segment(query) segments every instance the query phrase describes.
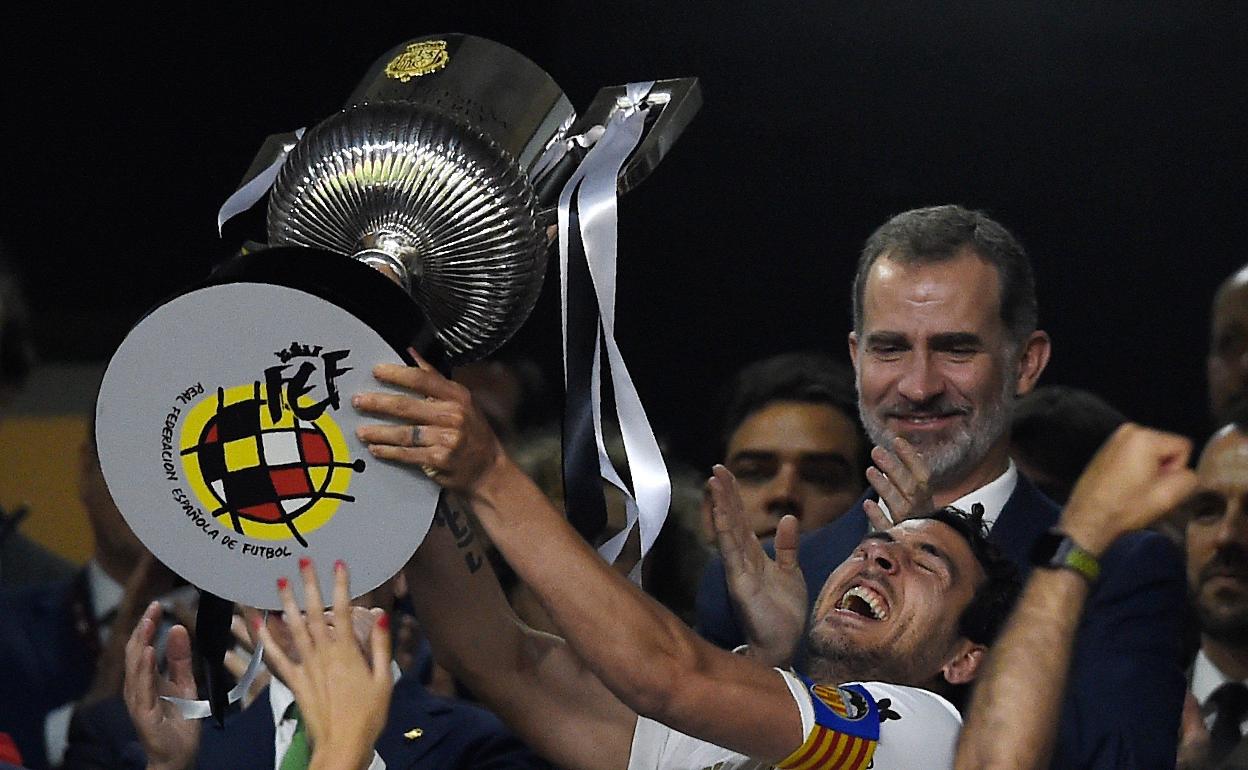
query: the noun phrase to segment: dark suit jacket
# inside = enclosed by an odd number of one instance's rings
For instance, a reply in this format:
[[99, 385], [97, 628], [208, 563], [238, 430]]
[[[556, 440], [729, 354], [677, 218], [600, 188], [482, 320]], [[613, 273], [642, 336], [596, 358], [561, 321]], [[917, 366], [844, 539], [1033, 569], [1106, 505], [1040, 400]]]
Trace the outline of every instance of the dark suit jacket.
[[43, 584], [68, 579], [78, 570], [74, 565], [44, 548], [21, 533], [12, 531], [0, 541], [0, 589], [8, 589], [31, 585]]
[[51, 711], [82, 696], [89, 686], [95, 663], [95, 651], [84, 644], [82, 636], [74, 626], [74, 615], [70, 609], [71, 599], [85, 577], [80, 573], [74, 577], [46, 585], [32, 586], [0, 592], [0, 731], [12, 735], [27, 766], [38, 769], [46, 767], [43, 727], [46, 715]]
[[[486, 770], [550, 767], [508, 732], [494, 715], [476, 706], [433, 696], [413, 677], [404, 677], [395, 686], [388, 721], [375, 747], [389, 770], [460, 768], [482, 768]], [[70, 726], [70, 740], [64, 770], [143, 769], [147, 760], [121, 698], [114, 698], [77, 712]], [[223, 729], [209, 721], [205, 723], [196, 765], [200, 770], [273, 770], [275, 732], [267, 689], [248, 709], [227, 718]], [[409, 740], [403, 736], [418, 727], [420, 736]]]
[[[1125, 535], [1102, 556], [1102, 574], [1088, 601], [1077, 637], [1052, 767], [1067, 770], [1083, 768], [1173, 768], [1185, 685], [1180, 637], [1185, 590], [1183, 562], [1176, 548], [1162, 536], [1150, 532]], [[1029, 572], [1028, 551], [1037, 536], [1056, 524], [1059, 508], [1020, 474], [1018, 483], [989, 536], [1025, 573]], [[802, 538], [798, 550], [812, 604], [828, 575], [851, 553], [869, 527], [860, 501], [838, 520]], [[704, 636], [727, 649], [745, 642], [727, 596], [722, 563], [717, 558], [705, 571], [698, 599], [699, 627]], [[1026, 704], [1002, 704], [1000, 708], [1020, 708]]]

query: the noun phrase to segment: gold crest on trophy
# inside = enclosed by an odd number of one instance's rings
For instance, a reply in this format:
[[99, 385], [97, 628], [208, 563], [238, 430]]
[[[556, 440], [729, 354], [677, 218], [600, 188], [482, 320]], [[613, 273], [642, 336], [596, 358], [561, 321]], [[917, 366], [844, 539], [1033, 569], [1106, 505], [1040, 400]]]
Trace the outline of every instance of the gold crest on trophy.
[[440, 70], [449, 62], [446, 40], [427, 40], [410, 44], [405, 50], [388, 63], [384, 71], [387, 76], [405, 83], [416, 77]]

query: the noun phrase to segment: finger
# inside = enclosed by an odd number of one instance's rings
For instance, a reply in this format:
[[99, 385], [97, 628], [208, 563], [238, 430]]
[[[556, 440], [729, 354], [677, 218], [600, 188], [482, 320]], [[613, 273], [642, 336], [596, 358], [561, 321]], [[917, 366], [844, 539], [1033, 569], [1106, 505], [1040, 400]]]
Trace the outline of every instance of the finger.
[[432, 370], [435, 368], [425, 360], [419, 353], [414, 346], [408, 346], [407, 351], [419, 369]]
[[721, 465], [713, 466], [713, 475], [707, 482], [711, 495], [712, 520], [721, 554], [725, 560], [739, 558], [748, 541], [745, 519], [739, 493], [735, 485], [735, 477]]
[[894, 453], [877, 446], [872, 449], [871, 456], [878, 471], [884, 475], [902, 497], [906, 500], [912, 499], [917, 489], [917, 482], [913, 475], [903, 462]]
[[295, 677], [296, 667], [271, 634], [266, 625], [257, 616], [254, 620], [253, 631], [264, 646], [263, 657], [266, 664], [276, 676], [289, 686]]
[[350, 604], [349, 581], [349, 571], [344, 561], [336, 560], [334, 567], [334, 582], [332, 602], [334, 619], [337, 627], [344, 631], [337, 636], [341, 639], [351, 641], [352, 635], [346, 630], [352, 628], [352, 620], [353, 612]]
[[131, 673], [131, 661], [137, 666], [140, 654], [144, 646], [149, 645], [151, 641], [155, 619], [159, 615], [160, 605], [156, 602], [151, 602], [135, 626], [126, 645], [127, 675]]
[[775, 553], [775, 561], [778, 567], [785, 570], [797, 568], [798, 562], [797, 556], [799, 537], [799, 523], [797, 518], [790, 514], [785, 514], [778, 524], [774, 541]]
[[135, 703], [140, 712], [149, 712], [157, 706], [157, 695], [155, 651], [151, 645], [142, 647], [136, 672], [134, 689]]
[[1195, 473], [1184, 467], [1168, 473], [1160, 479], [1149, 493], [1146, 506], [1149, 510], [1146, 523], [1151, 523], [1158, 518], [1174, 509], [1178, 504], [1191, 495], [1198, 485], [1198, 479]]
[[894, 516], [908, 509], [908, 499], [897, 488], [889, 477], [874, 466], [866, 469], [866, 477], [868, 481], [878, 494], [880, 498], [888, 507]]
[[174, 689], [174, 694], [183, 698], [196, 698], [197, 689], [193, 674], [190, 638], [187, 629], [181, 625], [175, 625], [170, 629], [166, 642], [166, 660], [167, 672]]
[[878, 531], [883, 531], [892, 527], [893, 523], [885, 512], [875, 501], [867, 499], [863, 503], [863, 509], [873, 530]]
[[254, 642], [248, 631], [247, 616], [248, 612], [259, 615], [253, 608], [245, 608], [242, 615], [236, 613], [232, 616], [231, 623], [231, 632], [240, 648], [249, 653], [254, 652]]
[[450, 430], [430, 425], [406, 425], [370, 424], [357, 427], [356, 436], [365, 443], [384, 444], [399, 447], [411, 447], [445, 445], [449, 443]]
[[916, 488], [925, 488], [930, 482], [930, 473], [926, 463], [915, 448], [907, 441], [900, 436], [893, 440], [892, 448], [895, 455], [901, 462], [916, 484]]
[[224, 660], [224, 665], [227, 671], [237, 680], [242, 678], [251, 659], [251, 654], [236, 646], [227, 651]]
[[326, 627], [324, 610], [326, 606], [321, 594], [316, 571], [311, 559], [304, 557], [299, 560], [299, 566], [304, 588], [305, 619], [309, 633], [313, 640], [317, 642], [328, 638]]
[[[296, 650], [302, 659], [311, 653], [312, 643], [308, 630], [304, 614], [296, 603], [293, 591], [287, 578], [282, 577], [276, 582], [283, 610], [282, 620], [290, 631]], [[261, 628], [266, 627], [262, 623]]]
[[390, 417], [409, 424], [434, 425], [445, 427], [455, 427], [455, 418], [451, 416], [453, 402], [448, 399], [435, 400], [407, 394], [387, 393], [370, 391], [354, 394], [351, 404], [358, 410], [376, 415]]
[[447, 379], [431, 367], [424, 368], [382, 363], [373, 367], [373, 375], [377, 380], [413, 391], [435, 399], [458, 400], [462, 397], [464, 390], [461, 386]]
[[712, 518], [716, 535], [716, 544], [724, 563], [726, 572], [731, 575], [759, 574], [765, 569], [768, 559], [756, 534], [748, 524], [735, 476], [722, 465], [715, 465], [713, 469], [713, 476], [708, 482], [712, 498]]
[[389, 683], [391, 677], [390, 667], [391, 653], [391, 641], [389, 616], [384, 613], [377, 618], [370, 637], [372, 673], [375, 680], [384, 680]]
[[422, 468], [427, 467], [436, 471], [442, 471], [447, 469], [448, 453], [444, 447], [397, 447], [384, 444], [368, 444], [368, 451], [375, 457], [385, 460], [390, 460]]

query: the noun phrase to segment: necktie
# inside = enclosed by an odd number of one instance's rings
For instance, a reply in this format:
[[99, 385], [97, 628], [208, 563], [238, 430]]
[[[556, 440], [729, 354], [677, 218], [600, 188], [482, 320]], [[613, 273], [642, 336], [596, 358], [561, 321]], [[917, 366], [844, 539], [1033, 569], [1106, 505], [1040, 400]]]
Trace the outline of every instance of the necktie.
[[1210, 732], [1211, 741], [1210, 748], [1210, 763], [1216, 763], [1226, 756], [1242, 739], [1241, 724], [1248, 713], [1248, 687], [1239, 682], [1227, 682], [1220, 686], [1209, 698], [1216, 706], [1216, 716]]
[[297, 704], [293, 703], [287, 709], [285, 718], [293, 718], [296, 722], [296, 728], [291, 743], [282, 758], [279, 770], [307, 770], [310, 760], [310, 749], [305, 724], [302, 719]]

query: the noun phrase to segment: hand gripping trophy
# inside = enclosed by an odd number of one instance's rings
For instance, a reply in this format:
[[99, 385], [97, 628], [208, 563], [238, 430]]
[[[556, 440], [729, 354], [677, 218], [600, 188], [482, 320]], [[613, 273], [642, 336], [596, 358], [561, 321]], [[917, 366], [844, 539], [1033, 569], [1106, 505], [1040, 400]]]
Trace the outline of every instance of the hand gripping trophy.
[[341, 111], [307, 130], [268, 137], [218, 223], [268, 195], [267, 242], [220, 264], [207, 279], [153, 309], [133, 328], [108, 364], [96, 408], [97, 438], [104, 477], [128, 524], [159, 559], [202, 591], [195, 645], [208, 664], [211, 712], [220, 718], [228, 700], [220, 661], [229, 644], [228, 621], [233, 602], [276, 610], [272, 584], [302, 557], [348, 560], [355, 593], [370, 591], [399, 570], [423, 540], [439, 498], [436, 484], [372, 459], [353, 436], [360, 419], [343, 401], [353, 392], [380, 387], [369, 374], [376, 363], [410, 361], [409, 346], [441, 369], [493, 353], [523, 324], [539, 295], [552, 234], [557, 231], [565, 299], [565, 366], [569, 410], [595, 415], [567, 449], [570, 514], [584, 488], [587, 536], [600, 526], [601, 484], [593, 430], [602, 430], [588, 387], [600, 377], [595, 349], [605, 349], [629, 461], [643, 464], [648, 488], [624, 488], [644, 546], [654, 541], [670, 496], [661, 457], [612, 338], [616, 195], [635, 187], [658, 164], [700, 106], [699, 84], [692, 77], [603, 88], [579, 118], [559, 86], [538, 65], [506, 46], [471, 35], [445, 34], [406, 41], [379, 57]]

